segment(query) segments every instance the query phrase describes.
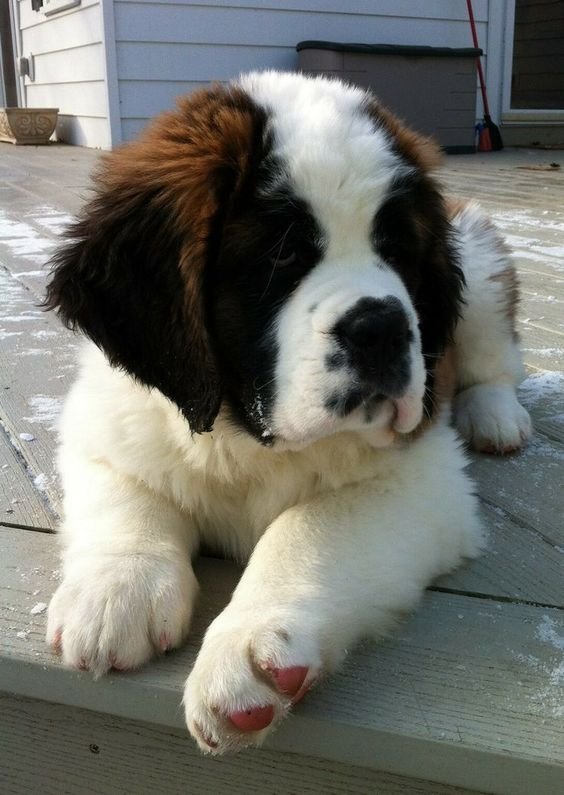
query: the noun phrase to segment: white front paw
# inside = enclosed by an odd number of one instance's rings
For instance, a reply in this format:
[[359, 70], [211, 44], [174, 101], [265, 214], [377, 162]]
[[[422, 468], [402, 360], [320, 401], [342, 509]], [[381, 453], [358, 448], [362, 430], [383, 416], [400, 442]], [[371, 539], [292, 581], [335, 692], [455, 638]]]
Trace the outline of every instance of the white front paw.
[[282, 620], [274, 616], [260, 618], [238, 614], [231, 608], [227, 608], [210, 627], [185, 687], [184, 700], [187, 726], [202, 750], [217, 754], [251, 745], [260, 744], [267, 734], [305, 694], [321, 674], [323, 663], [315, 629], [307, 626], [307, 619], [300, 621]]
[[532, 429], [529, 413], [518, 402], [514, 388], [510, 385], [501, 384], [487, 385], [472, 386], [458, 394], [454, 403], [454, 418], [456, 426], [461, 434], [476, 451], [497, 454], [504, 454], [517, 451], [531, 435]]
[[179, 645], [187, 634], [198, 585], [188, 560], [147, 554], [99, 554], [85, 553], [66, 560], [64, 580], [51, 600], [48, 617], [47, 642], [63, 655], [64, 664], [93, 672], [96, 677], [113, 668], [120, 670], [136, 668], [146, 661], [157, 651], [164, 651]]

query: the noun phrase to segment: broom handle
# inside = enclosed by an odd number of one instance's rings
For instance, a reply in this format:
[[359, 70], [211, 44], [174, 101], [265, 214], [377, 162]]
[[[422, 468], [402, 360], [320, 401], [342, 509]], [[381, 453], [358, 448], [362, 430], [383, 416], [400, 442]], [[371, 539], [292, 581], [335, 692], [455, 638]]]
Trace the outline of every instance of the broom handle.
[[[485, 114], [490, 117], [489, 107], [486, 93], [484, 76], [482, 68], [480, 55], [476, 60], [477, 64], [479, 79]], [[471, 0], [466, 0], [474, 45], [475, 49], [479, 49], [477, 34], [474, 16], [472, 7]]]

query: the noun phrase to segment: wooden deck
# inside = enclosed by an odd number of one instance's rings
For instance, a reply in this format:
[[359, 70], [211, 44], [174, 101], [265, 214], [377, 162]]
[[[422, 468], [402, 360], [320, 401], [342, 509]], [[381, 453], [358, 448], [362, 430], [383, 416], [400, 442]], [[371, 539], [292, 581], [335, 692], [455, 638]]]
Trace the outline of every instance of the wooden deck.
[[471, 469], [479, 485], [484, 520], [491, 533], [490, 551], [467, 568], [434, 584], [419, 611], [384, 644], [367, 644], [351, 654], [344, 671], [314, 691], [263, 749], [218, 761], [200, 756], [186, 734], [179, 705], [184, 681], [205, 626], [228, 597], [239, 573], [231, 563], [203, 559], [198, 566], [204, 593], [193, 636], [185, 648], [132, 674], [115, 674], [94, 683], [88, 674], [66, 671], [44, 645], [45, 609], [59, 579], [55, 529], [59, 490], [54, 468], [55, 421], [73, 376], [76, 339], [37, 308], [45, 283], [44, 263], [70, 213], [77, 210], [87, 193], [88, 174], [98, 155], [92, 151], [61, 147], [17, 149], [0, 143], [0, 712], [0, 792], [5, 793], [205, 793], [351, 793], [461, 795], [469, 790], [506, 795], [562, 795], [564, 785], [564, 153], [519, 151], [447, 158], [442, 179], [455, 194], [477, 198], [499, 224], [515, 250], [523, 288], [519, 322], [528, 374], [520, 393], [535, 422], [535, 436], [525, 452], [507, 459], [472, 456]]

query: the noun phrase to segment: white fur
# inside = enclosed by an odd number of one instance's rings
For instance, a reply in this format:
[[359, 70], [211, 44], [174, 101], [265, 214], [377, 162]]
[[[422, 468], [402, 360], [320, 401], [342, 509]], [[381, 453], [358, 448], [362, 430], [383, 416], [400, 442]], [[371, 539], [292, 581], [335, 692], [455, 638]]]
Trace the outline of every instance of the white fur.
[[[266, 732], [242, 734], [226, 719], [229, 712], [272, 703], [276, 722], [287, 713], [291, 702], [256, 672], [265, 667], [309, 667], [308, 681], [338, 666], [347, 648], [366, 633], [382, 634], [399, 612], [413, 608], [429, 580], [477, 554], [483, 543], [472, 483], [464, 472], [465, 459], [445, 414], [415, 442], [403, 443], [400, 436], [420, 422], [424, 375], [415, 311], [399, 278], [376, 259], [368, 243], [369, 221], [398, 164], [385, 139], [354, 113], [363, 94], [336, 83], [272, 74], [246, 77], [242, 85], [274, 112], [278, 149], [295, 183], [323, 223], [328, 254], [286, 304], [274, 329], [282, 352], [276, 375], [278, 401], [271, 421], [289, 443], [270, 450], [233, 428], [222, 409], [211, 433], [193, 436], [178, 409], [157, 391], [146, 389], [110, 366], [95, 348], [86, 345], [79, 378], [68, 398], [62, 419], [59, 464], [65, 492], [63, 535], [64, 579], [49, 608], [48, 640], [62, 649], [65, 662], [102, 674], [112, 666], [139, 666], [156, 650], [180, 644], [187, 633], [197, 586], [189, 561], [201, 541], [249, 563], [229, 605], [211, 625], [187, 684], [184, 700], [188, 726], [203, 750], [220, 752], [260, 741]], [[358, 297], [396, 295], [405, 307], [413, 331], [411, 389], [400, 406], [385, 405], [369, 427], [356, 415], [340, 423], [328, 419], [318, 398], [330, 379], [347, 378], [347, 373], [328, 374], [320, 365], [326, 353], [324, 332]], [[469, 304], [457, 340], [465, 359], [459, 375], [463, 388], [503, 383], [511, 391], [517, 354], [497, 316], [500, 308], [483, 293], [492, 265], [488, 246], [475, 244], [461, 222]], [[486, 410], [477, 399], [461, 411], [473, 428], [482, 425]], [[488, 324], [487, 348], [506, 351], [481, 363], [479, 324]], [[494, 400], [495, 432], [504, 434], [501, 417], [509, 403]], [[363, 176], [374, 169], [378, 179]]]
[[454, 216], [453, 222], [460, 235], [461, 264], [466, 282], [462, 319], [457, 326], [455, 337], [457, 353], [457, 376], [459, 392], [454, 402], [454, 419], [459, 430], [475, 449], [491, 452], [508, 452], [518, 449], [531, 435], [531, 423], [528, 413], [518, 402], [514, 387], [523, 379], [523, 368], [515, 333], [508, 309], [508, 299], [504, 283], [497, 278], [502, 272], [513, 268], [510, 256], [498, 231], [487, 219], [478, 205], [471, 203]]
[[225, 728], [227, 711], [263, 703], [267, 693], [280, 718], [290, 706], [249, 669], [249, 646], [259, 664], [309, 665], [313, 671], [333, 671], [348, 646], [365, 633], [383, 633], [398, 612], [414, 607], [428, 581], [478, 553], [483, 542], [471, 482], [463, 471], [465, 460], [453, 430], [442, 420], [414, 444], [376, 451], [357, 434], [343, 431], [297, 451], [275, 452], [234, 433], [221, 415], [211, 435], [193, 436], [177, 409], [158, 392], [148, 390], [109, 366], [100, 352], [88, 344], [83, 355], [81, 375], [70, 394], [62, 418], [59, 466], [65, 488], [64, 579], [49, 608], [49, 641], [61, 630], [65, 663], [103, 673], [117, 661], [119, 667], [136, 667], [161, 647], [162, 631], [170, 631], [168, 647], [179, 645], [186, 633], [196, 589], [188, 558], [201, 540], [243, 560], [255, 549], [230, 605], [213, 624], [188, 683], [185, 698], [188, 724], [204, 749], [209, 750], [203, 737], [213, 738], [221, 751], [261, 739]]

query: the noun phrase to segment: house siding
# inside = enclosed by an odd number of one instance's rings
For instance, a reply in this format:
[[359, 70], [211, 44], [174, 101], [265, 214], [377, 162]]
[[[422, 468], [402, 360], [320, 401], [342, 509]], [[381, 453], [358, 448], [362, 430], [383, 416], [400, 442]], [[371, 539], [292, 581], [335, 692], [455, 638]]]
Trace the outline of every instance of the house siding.
[[[182, 0], [114, 0], [115, 32], [121, 111], [121, 127], [124, 140], [133, 137], [153, 115], [170, 106], [176, 97], [214, 80], [225, 81], [245, 71], [264, 68], [293, 69], [297, 67], [296, 43], [308, 39], [461, 47], [472, 46], [465, 2], [455, 3], [450, 0], [429, 0], [419, 3], [407, 0], [349, 0], [346, 4], [339, 0], [263, 0], [251, 7], [250, 3], [209, 0], [202, 4]], [[488, 0], [473, 0], [480, 42], [487, 41]]]
[[100, 0], [82, 0], [81, 5], [48, 17], [32, 10], [30, 0], [18, 0], [19, 23], [21, 32], [21, 55], [33, 54], [35, 80], [25, 79], [25, 105], [29, 107], [58, 107], [60, 111], [56, 137], [69, 143], [92, 147], [109, 148], [111, 144], [106, 82], [106, 62]]

